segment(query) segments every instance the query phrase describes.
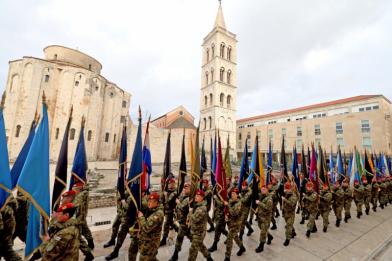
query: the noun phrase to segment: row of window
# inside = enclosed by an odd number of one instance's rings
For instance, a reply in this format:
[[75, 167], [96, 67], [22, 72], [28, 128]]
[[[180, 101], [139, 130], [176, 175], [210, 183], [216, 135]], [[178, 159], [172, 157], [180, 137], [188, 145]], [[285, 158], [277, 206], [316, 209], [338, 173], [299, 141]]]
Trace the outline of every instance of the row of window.
[[[228, 60], [231, 61], [232, 46], [227, 46], [226, 48], [226, 44], [222, 42], [220, 45], [220, 51], [219, 55], [220, 57]], [[215, 45], [216, 44], [212, 43], [211, 48], [211, 58], [212, 60], [215, 56]], [[206, 59], [208, 63], [210, 60], [210, 50], [208, 47], [206, 50]]]
[[[223, 107], [226, 105], [227, 108], [229, 108], [231, 107], [232, 99], [231, 95], [227, 95], [227, 97], [225, 97], [224, 93], [221, 93], [220, 96], [220, 106]], [[210, 103], [209, 104], [211, 105], [215, 104], [213, 102], [213, 95], [211, 92], [209, 95], [210, 99]], [[204, 105], [207, 106], [208, 104], [208, 96], [206, 94], [204, 97]], [[226, 101], [226, 104], [223, 103]]]
[[[231, 77], [232, 73], [230, 69], [226, 72], [226, 78], [225, 75], [225, 69], [226, 68], [222, 67], [220, 69], [220, 76], [219, 80], [222, 82], [225, 82], [225, 79], [227, 84], [231, 84]], [[214, 79], [214, 67], [213, 69], [212, 67], [210, 72], [208, 71], [205, 72], [205, 77], [206, 85], [210, 84], [208, 83], [213, 83]]]

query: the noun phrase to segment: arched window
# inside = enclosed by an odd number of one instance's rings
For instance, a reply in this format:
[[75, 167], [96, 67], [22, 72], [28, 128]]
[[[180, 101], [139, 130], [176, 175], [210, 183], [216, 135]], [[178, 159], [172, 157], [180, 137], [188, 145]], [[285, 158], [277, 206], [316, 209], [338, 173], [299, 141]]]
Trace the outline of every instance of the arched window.
[[207, 47], [206, 54], [206, 61], [209, 62], [209, 50]]
[[222, 81], [223, 83], [224, 78], [224, 74], [225, 68], [223, 67], [221, 67], [220, 72], [220, 81]]
[[208, 101], [208, 97], [206, 96], [204, 96], [204, 105], [207, 106]]
[[214, 80], [214, 68], [211, 68], [211, 84]]
[[106, 133], [105, 136], [105, 142], [109, 142], [109, 133]]
[[117, 142], [116, 141], [116, 134], [114, 134], [113, 143]]
[[227, 49], [227, 59], [230, 60], [231, 60], [231, 50], [232, 50], [231, 46], [228, 46]]
[[227, 84], [230, 84], [231, 82], [231, 70], [228, 70], [227, 73]]
[[220, 106], [223, 107], [224, 103], [224, 95], [222, 92], [220, 95]]
[[90, 141], [91, 141], [92, 135], [92, 131], [90, 130], [88, 131], [87, 140]]
[[212, 43], [211, 48], [211, 59], [215, 58], [214, 57], [215, 46], [214, 43]]
[[20, 134], [21, 126], [22, 125], [18, 125], [17, 124], [16, 129], [15, 137], [18, 138]]
[[227, 98], [227, 108], [230, 108], [231, 102], [231, 95], [228, 95]]
[[213, 95], [214, 94], [210, 93], [210, 105], [214, 104], [213, 103]]
[[56, 128], [55, 139], [57, 140], [59, 136], [59, 128]]
[[220, 48], [220, 57], [224, 58], [225, 46], [225, 44], [223, 43], [221, 43]]
[[205, 130], [207, 126], [207, 122], [205, 117], [203, 120], [204, 125], [203, 123], [204, 129]]
[[208, 70], [205, 74], [206, 84], [207, 86], [208, 84]]
[[70, 131], [70, 140], [74, 140], [75, 138], [75, 130], [73, 127]]
[[209, 116], [209, 129], [212, 129], [212, 118], [213, 117]]

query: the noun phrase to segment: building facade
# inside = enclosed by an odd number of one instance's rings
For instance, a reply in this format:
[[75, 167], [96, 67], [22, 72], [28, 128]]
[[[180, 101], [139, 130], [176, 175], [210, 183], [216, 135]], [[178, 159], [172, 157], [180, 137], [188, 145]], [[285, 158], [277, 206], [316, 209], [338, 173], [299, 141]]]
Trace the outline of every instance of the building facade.
[[53, 45], [44, 49], [44, 59], [26, 56], [20, 59], [9, 62], [9, 70], [6, 88], [6, 100], [4, 113], [10, 160], [14, 161], [18, 155], [28, 135], [35, 112], [41, 113], [41, 106], [42, 94], [45, 93], [48, 109], [50, 132], [50, 159], [56, 162], [64, 132], [71, 109], [73, 107], [72, 121], [69, 137], [69, 162], [72, 162], [74, 152], [78, 141], [82, 117], [86, 118], [85, 129], [86, 152], [89, 161], [110, 160], [117, 159], [121, 137], [122, 123], [130, 124], [129, 111], [131, 95], [120, 88], [115, 84], [104, 78], [101, 74], [102, 65], [94, 58], [77, 50], [61, 46]]
[[187, 111], [185, 107], [181, 105], [182, 106], [180, 106], [161, 116], [151, 121], [151, 124], [158, 128], [173, 129], [177, 128], [190, 129], [195, 130], [196, 128], [194, 125], [194, 118], [189, 111]]
[[339, 144], [342, 151], [351, 152], [355, 145], [361, 152], [365, 149], [372, 151], [392, 154], [392, 106], [390, 101], [382, 95], [363, 95], [293, 109], [247, 118], [241, 119], [237, 121], [237, 142], [236, 146], [238, 157], [242, 156], [246, 138], [248, 138], [248, 147], [251, 152], [257, 134], [259, 138], [260, 149], [263, 154], [268, 151], [268, 141], [271, 140], [275, 154], [281, 150], [282, 137], [285, 137], [285, 143], [286, 153], [291, 153], [295, 145], [297, 147], [297, 151], [301, 149], [302, 145], [306, 147], [311, 145], [312, 142], [316, 144], [320, 143], [323, 148], [328, 152], [332, 149], [335, 154]]
[[211, 138], [215, 138], [215, 133], [219, 130], [223, 148], [225, 148], [227, 143], [226, 141], [229, 137], [231, 151], [231, 155], [235, 158], [236, 114], [237, 72], [236, 68], [237, 56], [237, 42], [235, 34], [227, 30], [223, 15], [222, 7], [220, 4], [213, 29], [204, 39], [202, 46], [203, 53], [202, 58], [201, 81], [200, 112], [200, 135], [205, 139], [207, 151], [209, 151]]

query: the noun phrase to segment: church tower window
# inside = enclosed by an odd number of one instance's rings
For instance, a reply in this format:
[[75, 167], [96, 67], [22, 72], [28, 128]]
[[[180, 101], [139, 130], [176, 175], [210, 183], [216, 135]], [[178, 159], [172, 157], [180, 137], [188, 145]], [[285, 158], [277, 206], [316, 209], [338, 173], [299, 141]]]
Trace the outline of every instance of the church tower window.
[[214, 43], [211, 45], [211, 59], [215, 58], [214, 57], [215, 46]]
[[87, 140], [90, 141], [91, 141], [92, 135], [92, 131], [90, 130], [88, 131]]
[[228, 46], [227, 51], [227, 58], [230, 62], [231, 60], [231, 50], [232, 50], [231, 46]]
[[205, 74], [206, 84], [207, 86], [208, 84], [208, 70]]
[[225, 46], [225, 44], [223, 43], [221, 43], [220, 48], [220, 57], [224, 58]]
[[224, 74], [225, 68], [223, 67], [221, 67], [220, 72], [220, 81], [224, 82], [222, 81], [224, 81]]
[[18, 138], [20, 136], [21, 126], [22, 125], [17, 125], [16, 130], [15, 137]]
[[75, 138], [75, 130], [73, 127], [70, 131], [70, 140], [74, 140]]
[[227, 108], [230, 108], [231, 104], [231, 95], [228, 95], [227, 98]]
[[223, 107], [224, 103], [224, 95], [222, 92], [220, 95], [220, 106]]
[[204, 96], [204, 104], [206, 107], [208, 103], [208, 99], [207, 96]]
[[208, 64], [209, 61], [209, 50], [207, 47], [206, 54], [206, 60]]
[[211, 68], [211, 84], [214, 80], [214, 68]]
[[213, 105], [213, 95], [214, 94], [210, 93], [210, 105]]
[[228, 70], [227, 73], [227, 84], [230, 84], [231, 82], [231, 70]]

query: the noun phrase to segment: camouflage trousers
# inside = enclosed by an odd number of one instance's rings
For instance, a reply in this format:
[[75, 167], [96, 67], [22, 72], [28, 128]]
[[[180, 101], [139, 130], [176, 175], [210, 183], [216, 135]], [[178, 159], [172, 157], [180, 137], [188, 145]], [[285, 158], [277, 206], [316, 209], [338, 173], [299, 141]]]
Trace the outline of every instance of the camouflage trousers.
[[128, 253], [128, 261], [136, 261], [137, 256], [139, 248], [139, 241], [138, 237], [134, 234], [131, 234], [131, 239], [129, 248]]
[[317, 211], [309, 211], [309, 219], [307, 225], [307, 230], [312, 231], [313, 231], [315, 224], [315, 220], [317, 215]]
[[271, 220], [271, 216], [262, 216], [258, 215], [258, 225], [260, 230], [260, 234], [259, 241], [262, 243], [266, 243], [266, 240], [269, 229], [270, 224]]
[[[212, 219], [209, 214], [207, 214], [207, 221], [211, 228], [213, 226], [214, 224], [214, 223]], [[206, 212], [208, 213], [210, 212]]]
[[377, 208], [378, 202], [378, 193], [372, 193], [372, 195], [371, 199], [372, 205], [374, 209]]
[[276, 224], [275, 215], [277, 211], [278, 213], [278, 207], [277, 209], [278, 201], [275, 202], [274, 200], [273, 205], [272, 211], [271, 222], [272, 224]]
[[169, 231], [170, 229], [174, 229], [177, 230], [177, 227], [175, 223], [174, 222], [174, 212], [166, 212], [165, 217], [165, 222], [163, 226], [163, 237], [168, 237]]
[[139, 261], [152, 261], [159, 260], [155, 257], [158, 253], [158, 249], [160, 245], [160, 234], [159, 237], [155, 238], [149, 238], [144, 240], [140, 240], [139, 243], [139, 251], [140, 255], [139, 257]]
[[123, 219], [121, 223], [119, 231], [118, 231], [116, 244], [114, 249], [118, 251], [119, 251], [122, 246], [124, 241], [125, 241], [126, 237], [127, 236], [129, 232], [130, 226], [128, 219]]
[[345, 200], [344, 205], [345, 217], [350, 217], [351, 215], [350, 211], [351, 209], [351, 201], [353, 200]]
[[320, 209], [320, 214], [322, 218], [323, 222], [323, 227], [326, 228], [327, 228], [329, 224], [329, 220], [330, 208], [326, 208], [328, 209]]
[[243, 210], [242, 208], [241, 215], [241, 224], [240, 231], [243, 231], [247, 225], [248, 229], [250, 225], [248, 223], [248, 219], [250, 208], [244, 208]]
[[81, 235], [83, 235], [86, 240], [89, 241], [93, 241], [93, 237], [91, 231], [88, 226], [87, 223], [88, 222], [84, 219], [81, 223], [80, 226], [81, 230], [80, 231]]
[[364, 202], [365, 208], [368, 212], [370, 210], [370, 206], [371, 196], [369, 195], [364, 197]]
[[225, 257], [230, 258], [233, 245], [233, 241], [235, 241], [238, 247], [242, 247], [243, 245], [242, 241], [239, 238], [240, 224], [236, 225], [229, 225], [229, 230], [227, 238], [226, 247]]
[[120, 214], [117, 214], [113, 222], [112, 226], [112, 230], [111, 239], [115, 240], [117, 236], [120, 228], [121, 223], [121, 219], [119, 215]]
[[391, 190], [388, 194], [388, 199], [390, 203], [392, 200], [392, 192]]
[[341, 205], [335, 205], [334, 207], [333, 205], [333, 210], [337, 220], [341, 221], [342, 219], [342, 214], [343, 206]]
[[285, 233], [286, 239], [290, 240], [293, 236], [292, 236], [294, 228], [293, 225], [294, 225], [295, 217], [295, 213], [291, 214], [293, 215], [285, 215], [284, 218], [286, 223], [285, 228]]
[[[84, 255], [86, 256], [92, 252], [88, 245], [88, 244], [84, 238], [83, 239], [84, 234], [82, 233], [86, 233], [88, 237], [88, 234], [89, 232], [92, 239], [92, 235], [91, 232], [88, 227], [86, 223], [82, 222], [79, 226], [79, 237], [80, 243], [79, 248]], [[87, 228], [87, 233], [86, 230], [86, 226]], [[85, 237], [87, 240], [86, 236]]]
[[384, 192], [380, 192], [379, 195], [379, 200], [380, 204], [385, 205], [387, 203], [388, 199], [388, 195]]
[[190, 230], [186, 224], [180, 224], [178, 231], [177, 238], [176, 236], [175, 251], [176, 249], [179, 253], [181, 251], [183, 240], [186, 235], [190, 241], [191, 239]]
[[198, 258], [197, 257], [199, 250], [203, 255], [205, 258], [210, 257], [210, 254], [207, 249], [203, 242], [206, 234], [205, 230], [202, 234], [193, 234], [192, 236], [192, 240], [189, 252], [188, 261], [194, 261]]
[[224, 233], [226, 224], [224, 217], [220, 217], [222, 218], [215, 218], [215, 229], [214, 242], [219, 242], [221, 234]]
[[13, 248], [13, 244], [12, 235], [3, 237], [3, 235], [0, 235], [0, 260], [2, 256], [6, 261], [22, 261], [22, 258], [15, 252]]
[[364, 201], [362, 200], [358, 200], [360, 201], [355, 201], [356, 209], [357, 207], [357, 212], [358, 214], [362, 214], [362, 210]]

